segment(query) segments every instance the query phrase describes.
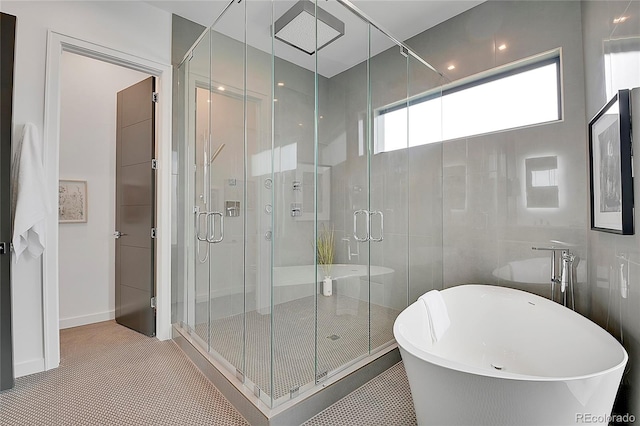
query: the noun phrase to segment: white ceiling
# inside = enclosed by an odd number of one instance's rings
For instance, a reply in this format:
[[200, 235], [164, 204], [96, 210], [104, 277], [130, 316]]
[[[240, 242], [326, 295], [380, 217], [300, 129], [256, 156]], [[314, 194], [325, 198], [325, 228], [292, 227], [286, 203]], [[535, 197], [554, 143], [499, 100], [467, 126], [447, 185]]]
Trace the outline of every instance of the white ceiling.
[[[398, 39], [403, 41], [471, 8], [485, 1], [483, 0], [351, 0], [352, 3], [374, 22]], [[345, 22], [345, 35], [327, 46], [318, 53], [318, 72], [325, 77], [331, 77], [365, 60], [367, 55], [367, 25], [335, 0], [318, 1], [318, 6]], [[210, 26], [228, 4], [228, 0], [210, 0], [206, 1], [174, 0], [166, 1], [148, 0], [147, 3], [205, 26]], [[272, 12], [270, 0], [243, 0], [249, 2], [247, 9], [247, 40], [250, 45], [269, 53], [271, 49], [270, 29]], [[243, 21], [243, 10], [236, 1], [215, 26], [216, 30], [241, 41], [244, 37]], [[308, 55], [276, 40], [274, 45], [276, 56], [311, 70], [315, 70], [315, 56]], [[377, 31], [373, 30], [371, 39], [372, 55], [377, 54], [393, 46], [393, 43]], [[273, 3], [273, 13], [275, 20], [295, 4], [296, 0], [280, 0]]]

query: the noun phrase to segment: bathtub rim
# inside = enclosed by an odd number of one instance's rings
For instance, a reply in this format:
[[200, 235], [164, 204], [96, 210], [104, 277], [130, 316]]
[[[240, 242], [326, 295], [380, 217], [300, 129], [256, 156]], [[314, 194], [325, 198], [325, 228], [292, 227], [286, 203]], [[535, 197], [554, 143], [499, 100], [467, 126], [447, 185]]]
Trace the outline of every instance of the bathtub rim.
[[[395, 270], [386, 266], [380, 265], [355, 264], [343, 263], [335, 263], [331, 267], [341, 267], [345, 269], [357, 267], [364, 268], [365, 273], [356, 272], [337, 275], [331, 275], [332, 280], [337, 280], [351, 278], [377, 277], [395, 273]], [[286, 280], [281, 280], [274, 279], [273, 284], [274, 288], [279, 288], [291, 286], [313, 284], [313, 281], [308, 280], [307, 275], [311, 276], [311, 271], [315, 268], [317, 277], [316, 283], [321, 282], [324, 276], [320, 265], [309, 264], [299, 265], [277, 266], [273, 270], [280, 274], [287, 271], [287, 268], [295, 269], [308, 268], [303, 278], [293, 282]]]
[[[606, 375], [625, 367], [628, 361], [628, 354], [623, 345], [608, 332], [594, 322], [578, 313], [570, 310], [561, 305], [557, 307], [570, 311], [569, 315], [578, 315], [582, 320], [587, 321], [601, 332], [606, 334], [606, 338], [612, 340], [622, 352], [622, 361], [611, 367], [597, 372], [576, 376], [536, 376], [517, 373], [501, 370], [494, 371], [470, 366], [444, 358], [418, 348], [409, 341], [400, 331], [402, 314], [411, 306], [419, 302], [416, 301], [403, 310], [394, 321], [393, 333], [397, 343], [403, 350], [423, 361], [434, 365], [464, 373], [498, 379], [539, 382], [563, 382], [584, 380]], [[463, 287], [477, 287], [490, 288], [494, 291], [514, 292], [523, 293], [545, 303], [555, 303], [548, 299], [522, 290], [494, 285], [473, 283], [449, 287], [443, 291]]]

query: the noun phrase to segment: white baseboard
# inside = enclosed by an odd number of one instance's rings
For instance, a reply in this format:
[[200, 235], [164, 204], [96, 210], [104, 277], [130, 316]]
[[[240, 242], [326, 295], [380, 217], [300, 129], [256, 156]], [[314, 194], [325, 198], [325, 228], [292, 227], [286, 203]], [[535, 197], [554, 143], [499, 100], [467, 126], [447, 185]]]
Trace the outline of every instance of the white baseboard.
[[59, 321], [59, 328], [62, 329], [70, 328], [89, 324], [111, 320], [115, 319], [115, 310], [110, 311], [86, 315], [67, 318], [61, 318]]
[[41, 372], [45, 370], [45, 362], [44, 358], [39, 358], [41, 359], [37, 359], [19, 363], [14, 364], [14, 374], [16, 378], [32, 374]]

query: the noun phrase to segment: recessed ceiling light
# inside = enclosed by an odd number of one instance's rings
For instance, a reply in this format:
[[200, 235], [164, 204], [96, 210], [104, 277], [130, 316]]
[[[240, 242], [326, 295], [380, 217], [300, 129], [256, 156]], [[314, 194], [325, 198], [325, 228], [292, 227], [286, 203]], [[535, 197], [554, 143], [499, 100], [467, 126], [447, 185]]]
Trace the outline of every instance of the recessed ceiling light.
[[501, 51], [506, 49], [507, 48], [506, 44], [500, 44], [502, 45], [498, 46], [498, 49]]
[[276, 98], [274, 98], [273, 101], [276, 102], [279, 100]]
[[285, 85], [284, 82], [278, 82], [277, 85], [281, 87], [283, 87]]
[[299, 123], [299, 126], [303, 126], [303, 123]]
[[219, 86], [217, 89], [220, 91], [225, 91], [225, 88], [223, 86]]
[[613, 19], [613, 23], [616, 24], [625, 22], [628, 18], [627, 16], [620, 16], [622, 17], [615, 18]]
[[321, 115], [318, 117], [321, 119], [323, 119], [323, 116]]
[[455, 69], [455, 66], [454, 65], [450, 65], [446, 68], [449, 70], [451, 70]]

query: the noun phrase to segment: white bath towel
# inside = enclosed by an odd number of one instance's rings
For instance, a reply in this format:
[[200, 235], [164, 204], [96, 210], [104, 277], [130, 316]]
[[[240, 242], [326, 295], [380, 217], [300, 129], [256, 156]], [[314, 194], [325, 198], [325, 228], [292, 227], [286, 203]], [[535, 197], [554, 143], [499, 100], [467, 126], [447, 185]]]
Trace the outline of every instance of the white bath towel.
[[431, 290], [418, 298], [424, 303], [426, 309], [432, 341], [434, 343], [441, 339], [444, 334], [451, 324], [446, 305], [442, 296], [438, 290]]
[[45, 176], [42, 158], [42, 145], [37, 128], [34, 124], [26, 123], [23, 129], [22, 136], [18, 144], [12, 164], [12, 182], [13, 192], [12, 196], [13, 208], [13, 236], [12, 240], [16, 263], [26, 249], [29, 254], [35, 258], [39, 257], [44, 250], [44, 223], [46, 216], [51, 210], [47, 198]]

